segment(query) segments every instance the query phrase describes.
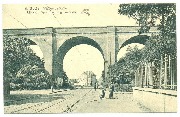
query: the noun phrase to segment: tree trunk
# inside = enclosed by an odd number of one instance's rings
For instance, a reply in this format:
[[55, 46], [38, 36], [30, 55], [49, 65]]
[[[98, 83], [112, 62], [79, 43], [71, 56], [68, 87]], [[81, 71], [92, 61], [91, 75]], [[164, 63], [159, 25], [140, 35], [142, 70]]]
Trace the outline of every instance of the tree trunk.
[[3, 89], [4, 99], [7, 99], [10, 94], [10, 83], [8, 79], [6, 78], [4, 78], [3, 85]]

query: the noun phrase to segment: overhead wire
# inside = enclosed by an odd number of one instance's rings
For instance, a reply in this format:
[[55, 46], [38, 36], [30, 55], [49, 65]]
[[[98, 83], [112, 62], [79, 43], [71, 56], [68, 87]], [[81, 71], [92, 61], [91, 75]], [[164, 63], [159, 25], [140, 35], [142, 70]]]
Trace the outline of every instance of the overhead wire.
[[[51, 11], [52, 14], [59, 24], [61, 27], [61, 24], [54, 13], [52, 12]], [[81, 57], [82, 55], [79, 50], [79, 49], [75, 47], [75, 48], [78, 52]], [[85, 60], [83, 58], [84, 64], [85, 62], [86, 68], [88, 66]], [[71, 67], [70, 65], [69, 68]], [[48, 7], [48, 6], [47, 5], [47, 7]]]
[[[2, 11], [5, 12], [16, 21], [21, 24], [21, 25], [27, 29], [29, 28], [27, 26], [17, 19], [18, 19], [13, 16], [5, 11]], [[53, 12], [51, 12], [53, 16], [61, 27], [61, 24], [56, 16]], [[44, 42], [47, 43], [47, 45], [52, 46], [52, 44], [49, 43], [46, 41], [46, 39], [43, 39]], [[75, 48], [81, 57], [82, 55], [80, 52], [78, 48], [75, 47]], [[60, 62], [56, 61], [58, 64], [63, 66], [63, 63], [60, 63]], [[83, 59], [84, 62], [86, 66], [86, 68], [88, 66], [85, 60]], [[38, 42], [40, 42], [40, 40], [37, 40]], [[52, 54], [52, 53], [48, 52], [49, 54]], [[71, 66], [69, 66], [69, 69]], [[41, 36], [42, 34], [40, 34]], [[41, 50], [42, 51], [42, 50]], [[47, 51], [46, 51], [47, 52]], [[83, 57], [82, 57], [83, 58]]]
[[7, 14], [19, 23], [24, 27], [27, 28], [27, 26], [25, 25], [17, 19], [10, 14], [8, 14], [8, 11], [7, 13], [4, 9], [3, 12], [5, 12]]

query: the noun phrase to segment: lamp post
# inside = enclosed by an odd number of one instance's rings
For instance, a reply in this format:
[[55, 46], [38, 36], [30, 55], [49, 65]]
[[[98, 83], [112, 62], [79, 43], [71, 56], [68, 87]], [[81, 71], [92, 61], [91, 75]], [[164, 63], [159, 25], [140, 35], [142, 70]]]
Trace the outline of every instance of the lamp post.
[[121, 89], [122, 92], [123, 80], [123, 72], [119, 74], [119, 85]]
[[108, 61], [106, 61], [108, 60], [104, 61], [104, 79], [103, 77], [104, 81], [104, 84], [107, 84], [107, 79], [108, 71], [107, 67]]

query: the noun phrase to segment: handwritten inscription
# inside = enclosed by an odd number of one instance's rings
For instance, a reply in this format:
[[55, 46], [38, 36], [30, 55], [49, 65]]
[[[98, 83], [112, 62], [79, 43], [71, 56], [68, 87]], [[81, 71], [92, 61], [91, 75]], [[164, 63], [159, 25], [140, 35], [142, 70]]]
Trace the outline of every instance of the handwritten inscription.
[[84, 14], [89, 16], [90, 14], [90, 10], [88, 9], [83, 9], [80, 11], [71, 10], [66, 7], [52, 7], [47, 6], [43, 7], [25, 7], [25, 12], [28, 14], [46, 14], [50, 13], [55, 15], [58, 14], [56, 15], [61, 14]]

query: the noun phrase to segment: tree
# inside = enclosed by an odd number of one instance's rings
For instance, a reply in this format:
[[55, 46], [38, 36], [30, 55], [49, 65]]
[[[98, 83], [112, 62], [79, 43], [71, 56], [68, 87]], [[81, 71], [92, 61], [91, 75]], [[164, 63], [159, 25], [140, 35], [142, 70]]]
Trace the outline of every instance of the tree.
[[[132, 18], [136, 20], [137, 22], [141, 27], [139, 30], [140, 35], [142, 33], [148, 32], [151, 26], [155, 26], [157, 19], [161, 20], [160, 21], [160, 23], [158, 26], [160, 31], [164, 33], [170, 31], [174, 32], [174, 31], [176, 27], [175, 23], [176, 17], [175, 19], [176, 9], [176, 5], [172, 3], [144, 3], [140, 4], [139, 3], [135, 4], [121, 4], [119, 7], [118, 13], [121, 15], [125, 15]], [[170, 24], [172, 25], [167, 25]]]
[[131, 72], [135, 70], [136, 68], [137, 70], [138, 64], [141, 60], [142, 56], [142, 53], [140, 49], [139, 50], [137, 46], [133, 47], [135, 48], [128, 48], [128, 50], [125, 57], [124, 58], [126, 62], [127, 69]]
[[157, 38], [157, 36], [152, 36], [151, 40], [152, 39], [156, 39], [158, 44], [156, 45], [161, 49], [160, 52], [163, 53], [176, 53], [176, 12], [176, 5], [172, 3], [149, 3], [145, 4], [121, 4], [119, 8], [118, 13], [122, 15], [127, 15], [127, 16], [132, 18], [135, 19], [140, 26], [141, 27], [138, 31], [140, 34], [143, 33], [149, 32], [151, 26], [155, 26], [156, 22], [158, 19], [160, 22], [161, 23], [156, 25], [157, 27], [158, 25], [158, 30], [160, 30], [160, 33]]
[[[156, 26], [159, 31], [159, 33], [157, 34], [153, 34], [147, 42], [146, 41], [145, 47], [142, 51], [142, 61], [147, 62], [153, 62], [157, 68], [159, 68], [163, 66], [163, 62], [165, 58], [165, 71], [174, 69], [173, 71], [177, 70], [176, 69], [176, 4], [170, 3], [162, 3], [164, 4], [158, 3], [149, 3], [147, 4], [124, 4], [120, 5], [119, 14], [124, 15], [126, 15], [134, 19], [139, 23], [140, 29], [138, 30], [139, 34], [149, 32], [151, 26]], [[169, 63], [169, 68], [167, 68], [167, 61], [171, 62], [171, 58], [172, 58], [174, 63], [170, 63], [174, 65], [172, 69], [170, 65]], [[168, 73], [166, 71], [165, 73], [164, 79], [167, 79]], [[160, 21], [158, 25], [157, 23], [158, 19]], [[167, 60], [167, 56], [168, 54], [169, 60]], [[162, 71], [159, 73], [162, 74]]]
[[[134, 80], [134, 72], [137, 68], [138, 67], [138, 63], [140, 63], [142, 56], [142, 51], [136, 46], [133, 48], [132, 48], [129, 46], [127, 50], [129, 52], [127, 52], [125, 57], [119, 59], [119, 61], [112, 66], [112, 75], [115, 76], [119, 77], [121, 75], [119, 74], [124, 74], [124, 75], [123, 79], [122, 79], [125, 84], [125, 82], [127, 83], [132, 82], [130, 81]], [[127, 72], [128, 74], [129, 72], [129, 76], [125, 78]], [[127, 78], [129, 79], [126, 79]]]
[[27, 39], [18, 38], [14, 38], [14, 39], [7, 36], [4, 36], [3, 39], [3, 69], [4, 75], [3, 73], [4, 85], [4, 93], [10, 93], [9, 90], [10, 89], [5, 89], [9, 87], [9, 80], [15, 76], [17, 72], [28, 59], [27, 58], [28, 56], [31, 52], [32, 51], [28, 48], [26, 47], [30, 44], [29, 43]]
[[10, 93], [9, 89], [5, 89], [9, 87], [9, 82], [11, 81], [18, 80], [18, 76], [21, 76], [21, 78], [24, 77], [20, 75], [24, 75], [26, 74], [22, 72], [24, 72], [29, 73], [30, 69], [34, 66], [36, 66], [40, 68], [44, 68], [44, 61], [42, 60], [33, 53], [32, 49], [28, 46], [30, 46], [29, 40], [25, 38], [12, 38], [8, 36], [3, 36], [3, 72], [4, 88], [4, 92], [5, 94], [9, 94]]

